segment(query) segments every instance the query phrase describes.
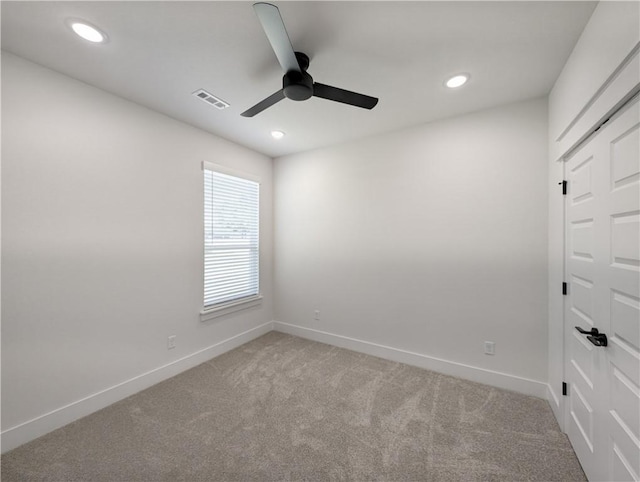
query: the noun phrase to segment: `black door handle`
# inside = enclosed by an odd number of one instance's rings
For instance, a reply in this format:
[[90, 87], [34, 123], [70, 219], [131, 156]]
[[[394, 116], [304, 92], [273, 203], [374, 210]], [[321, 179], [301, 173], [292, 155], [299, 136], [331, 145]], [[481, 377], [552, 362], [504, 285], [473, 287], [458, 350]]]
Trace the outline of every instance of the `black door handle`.
[[599, 333], [598, 328], [591, 328], [590, 332], [580, 328], [582, 327], [575, 326], [575, 329], [582, 334], [587, 335], [587, 339], [596, 346], [600, 346], [605, 347], [609, 344], [605, 333]]
[[588, 335], [587, 338], [590, 342], [596, 346], [600, 346], [605, 347], [607, 346], [608, 342], [606, 335], [603, 333], [601, 333], [597, 335]]
[[593, 335], [598, 335], [599, 333], [598, 329], [596, 328], [591, 328], [591, 330], [589, 331], [587, 331], [578, 326], [575, 326], [575, 329], [582, 334]]

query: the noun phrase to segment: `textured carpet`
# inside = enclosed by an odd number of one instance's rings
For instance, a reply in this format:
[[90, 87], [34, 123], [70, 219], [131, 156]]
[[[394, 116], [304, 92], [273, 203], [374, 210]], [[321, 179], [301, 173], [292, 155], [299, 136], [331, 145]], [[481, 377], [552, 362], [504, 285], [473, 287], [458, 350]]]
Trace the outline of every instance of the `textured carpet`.
[[272, 332], [256, 340], [7, 453], [1, 460], [3, 482], [39, 480], [64, 481], [117, 481], [338, 480], [435, 481], [552, 480], [571, 481], [586, 480], [566, 437], [561, 433], [546, 401], [278, 333]]

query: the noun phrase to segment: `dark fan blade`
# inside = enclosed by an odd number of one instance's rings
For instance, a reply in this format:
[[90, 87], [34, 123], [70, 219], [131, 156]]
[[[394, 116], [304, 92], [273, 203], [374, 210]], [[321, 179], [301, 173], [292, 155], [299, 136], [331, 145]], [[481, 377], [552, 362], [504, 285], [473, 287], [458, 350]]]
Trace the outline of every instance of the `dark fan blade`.
[[260, 102], [241, 114], [241, 116], [248, 117], [252, 117], [275, 104], [285, 98], [284, 91], [280, 90]]
[[292, 71], [300, 72], [301, 70], [297, 60], [278, 8], [274, 5], [267, 3], [255, 3], [253, 7], [265, 32], [275, 54], [281, 66], [285, 73]]
[[314, 82], [313, 87], [313, 95], [322, 98], [347, 104], [367, 109], [372, 109], [378, 103], [378, 99], [376, 98], [361, 94]]

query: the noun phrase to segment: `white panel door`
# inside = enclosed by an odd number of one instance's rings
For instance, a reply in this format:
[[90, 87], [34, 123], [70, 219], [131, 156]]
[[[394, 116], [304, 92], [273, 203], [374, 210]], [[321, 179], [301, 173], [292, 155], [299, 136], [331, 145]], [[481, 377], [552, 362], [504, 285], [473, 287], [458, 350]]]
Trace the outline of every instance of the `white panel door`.
[[569, 388], [566, 419], [568, 435], [588, 478], [593, 481], [640, 481], [640, 110], [637, 98], [617, 112], [588, 142], [566, 159], [565, 174], [568, 184], [566, 204], [566, 277], [568, 291], [565, 303], [565, 373]]

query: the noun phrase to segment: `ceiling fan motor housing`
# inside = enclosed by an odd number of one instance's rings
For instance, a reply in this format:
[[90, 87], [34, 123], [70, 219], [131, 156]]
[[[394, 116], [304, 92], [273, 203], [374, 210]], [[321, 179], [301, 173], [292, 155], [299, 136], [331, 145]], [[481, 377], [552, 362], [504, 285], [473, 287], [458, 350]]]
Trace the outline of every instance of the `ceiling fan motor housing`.
[[291, 100], [300, 101], [306, 100], [313, 95], [313, 79], [307, 72], [303, 71], [299, 72], [295, 71], [289, 71], [283, 77], [283, 87], [284, 95]]

